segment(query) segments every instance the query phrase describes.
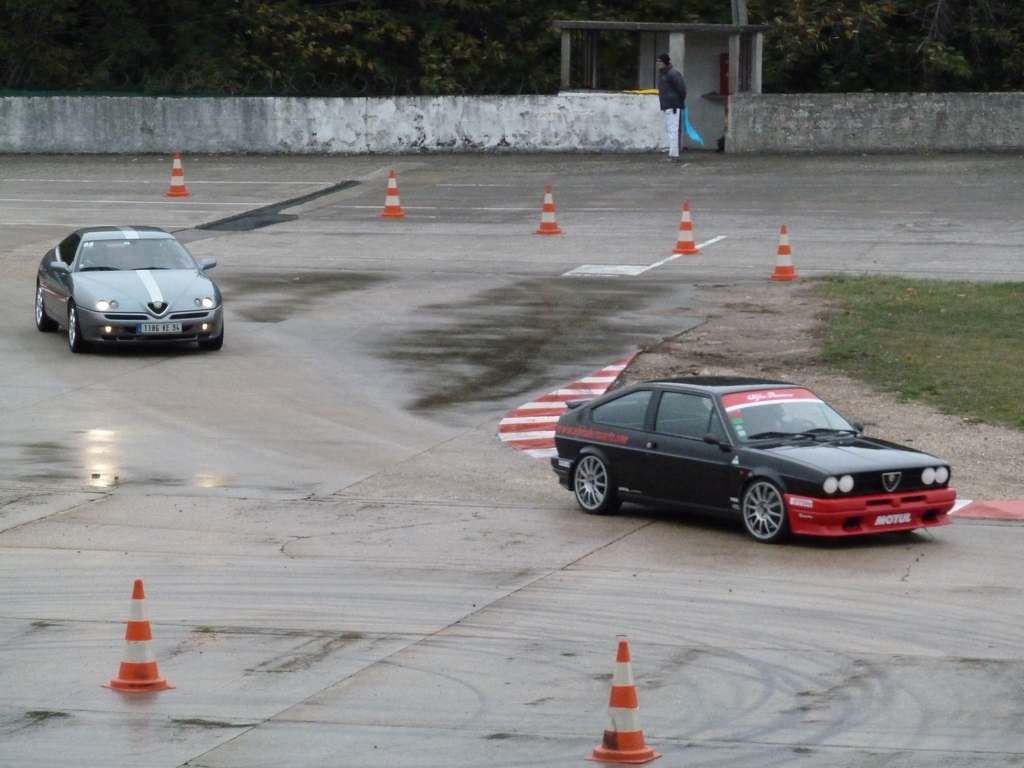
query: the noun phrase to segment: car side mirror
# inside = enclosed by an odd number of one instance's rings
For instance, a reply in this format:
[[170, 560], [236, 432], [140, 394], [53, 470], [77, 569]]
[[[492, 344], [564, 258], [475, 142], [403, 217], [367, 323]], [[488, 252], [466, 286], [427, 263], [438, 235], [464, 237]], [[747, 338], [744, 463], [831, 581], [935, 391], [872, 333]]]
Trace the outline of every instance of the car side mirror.
[[217, 265], [217, 260], [213, 258], [205, 258], [200, 261], [199, 267], [201, 271], [213, 268]]
[[52, 270], [57, 273], [66, 274], [70, 272], [70, 267], [64, 262], [58, 259], [52, 263]]
[[713, 445], [717, 445], [723, 452], [727, 452], [731, 451], [731, 447], [728, 443], [720, 441], [714, 434], [709, 432], [704, 436], [703, 441], [706, 443]]
[[857, 421], [851, 422], [851, 426], [855, 429], [858, 434], [863, 434], [865, 430], [864, 423]]

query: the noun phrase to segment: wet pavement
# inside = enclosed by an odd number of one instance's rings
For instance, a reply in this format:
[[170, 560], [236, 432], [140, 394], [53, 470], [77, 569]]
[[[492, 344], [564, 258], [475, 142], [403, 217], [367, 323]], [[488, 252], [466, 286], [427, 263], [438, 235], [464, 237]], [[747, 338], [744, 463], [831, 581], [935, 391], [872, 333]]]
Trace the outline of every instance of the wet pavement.
[[[170, 157], [5, 157], [0, 160], [0, 416], [0, 765], [103, 766], [567, 765], [582, 761], [602, 738], [617, 634], [629, 635], [645, 733], [667, 765], [908, 765], [1000, 765], [1024, 759], [1018, 732], [1024, 708], [1012, 684], [1023, 668], [1020, 523], [970, 518], [924, 534], [767, 547], [751, 543], [735, 525], [632, 508], [605, 519], [580, 514], [545, 462], [504, 445], [497, 425], [515, 408], [702, 320], [696, 284], [767, 280], [775, 265], [779, 226], [787, 224], [796, 272], [805, 277], [838, 271], [1020, 281], [1024, 158], [1012, 156], [743, 158], [696, 152], [676, 166], [654, 156], [183, 157], [187, 198], [167, 199]], [[219, 259], [211, 273], [226, 293], [227, 343], [217, 353], [154, 349], [71, 355], [62, 336], [39, 334], [32, 325], [32, 280], [42, 253], [75, 226], [108, 222], [156, 224], [179, 232], [196, 256]], [[122, 660], [132, 581], [144, 578], [156, 660], [174, 690], [127, 695], [103, 688]], [[673, 258], [683, 201], [689, 201], [699, 256]], [[382, 219], [387, 174], [395, 168], [405, 218]], [[562, 236], [535, 236], [548, 183]]]

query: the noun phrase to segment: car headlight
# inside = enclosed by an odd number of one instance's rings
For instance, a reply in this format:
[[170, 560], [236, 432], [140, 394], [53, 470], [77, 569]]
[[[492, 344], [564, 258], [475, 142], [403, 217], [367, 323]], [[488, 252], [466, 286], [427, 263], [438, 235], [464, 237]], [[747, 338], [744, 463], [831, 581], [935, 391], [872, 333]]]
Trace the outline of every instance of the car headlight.
[[104, 312], [115, 309], [119, 306], [117, 300], [98, 300], [95, 304], [96, 309], [99, 311]]
[[854, 486], [854, 478], [850, 475], [845, 475], [838, 478], [831, 476], [827, 478], [822, 485], [824, 491], [828, 494], [834, 494], [837, 490], [845, 493], [851, 491]]
[[922, 471], [921, 478], [922, 483], [926, 485], [930, 485], [934, 483], [942, 485], [947, 482], [949, 478], [949, 470], [944, 465], [936, 468], [927, 468]]
[[195, 306], [207, 309], [213, 308], [215, 304], [214, 300], [210, 297], [206, 297], [202, 298], [195, 298]]

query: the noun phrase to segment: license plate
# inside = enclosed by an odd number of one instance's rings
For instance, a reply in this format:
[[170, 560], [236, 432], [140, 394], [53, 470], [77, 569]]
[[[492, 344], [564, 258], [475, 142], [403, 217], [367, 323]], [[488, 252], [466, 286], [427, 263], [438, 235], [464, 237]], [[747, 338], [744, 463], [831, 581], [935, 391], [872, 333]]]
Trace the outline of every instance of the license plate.
[[181, 333], [182, 327], [182, 323], [141, 323], [136, 325], [136, 333], [141, 334], [158, 334]]

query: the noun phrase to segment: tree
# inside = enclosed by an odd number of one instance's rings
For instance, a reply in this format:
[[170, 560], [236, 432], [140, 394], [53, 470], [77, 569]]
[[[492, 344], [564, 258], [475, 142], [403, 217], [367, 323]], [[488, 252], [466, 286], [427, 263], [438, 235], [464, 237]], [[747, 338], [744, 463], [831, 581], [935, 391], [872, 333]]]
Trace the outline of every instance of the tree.
[[997, 0], [935, 0], [924, 4], [910, 0], [749, 0], [750, 22], [770, 25], [765, 47], [765, 89], [787, 92], [1020, 90], [1024, 85], [1024, 9], [1019, 4]]
[[[557, 90], [560, 57], [559, 36], [552, 23], [557, 19], [730, 23], [732, 0], [293, 0], [0, 0], [0, 87], [19, 90], [110, 91], [158, 93], [336, 95], [549, 93]], [[786, 92], [1024, 90], [1024, 3], [1012, 0], [747, 0], [749, 21], [767, 25], [763, 81], [766, 90]], [[636, 43], [625, 37], [608, 42], [609, 69], [630, 71]]]

